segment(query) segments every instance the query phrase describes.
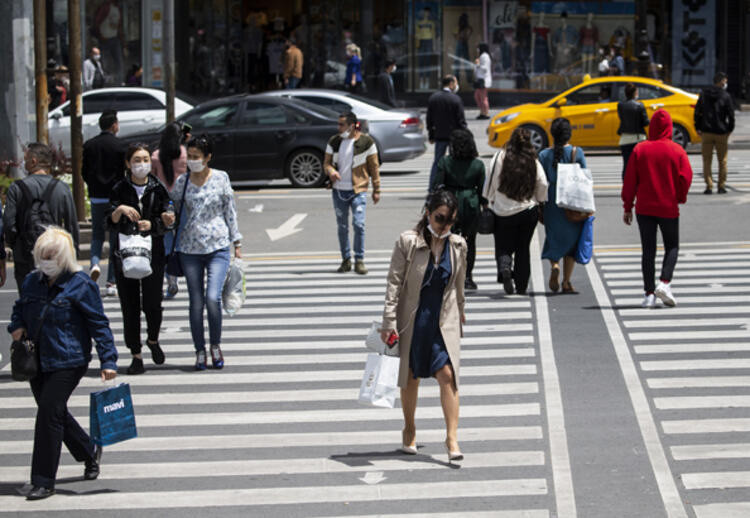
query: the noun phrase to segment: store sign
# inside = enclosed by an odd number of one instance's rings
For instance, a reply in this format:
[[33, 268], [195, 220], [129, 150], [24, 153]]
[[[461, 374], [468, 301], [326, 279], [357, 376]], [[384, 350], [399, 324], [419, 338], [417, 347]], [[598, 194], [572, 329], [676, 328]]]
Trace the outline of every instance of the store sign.
[[676, 0], [673, 4], [673, 34], [681, 36], [673, 38], [673, 66], [672, 83], [678, 86], [693, 86], [706, 85], [712, 82], [715, 69], [715, 23], [716, 15], [715, 0]]
[[518, 10], [518, 1], [512, 1], [496, 0], [491, 2], [489, 7], [490, 19], [490, 23], [489, 24], [491, 28], [510, 29], [514, 29], [516, 24], [516, 18]]
[[151, 85], [158, 88], [162, 86], [162, 68], [163, 64], [162, 45], [163, 30], [162, 21], [162, 14], [161, 9], [157, 8], [152, 10], [151, 25]]

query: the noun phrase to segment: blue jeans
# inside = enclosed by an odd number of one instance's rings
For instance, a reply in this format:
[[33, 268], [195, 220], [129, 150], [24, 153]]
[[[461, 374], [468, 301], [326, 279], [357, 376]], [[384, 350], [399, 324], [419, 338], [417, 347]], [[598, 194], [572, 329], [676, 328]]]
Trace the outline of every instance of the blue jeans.
[[449, 146], [449, 141], [445, 140], [435, 140], [434, 147], [434, 159], [430, 174], [429, 184], [428, 187], [428, 191], [432, 191], [436, 187], [434, 184], [437, 173], [438, 165], [439, 160], [444, 156]]
[[[221, 307], [222, 291], [230, 263], [230, 256], [229, 247], [206, 254], [192, 254], [180, 253], [180, 261], [187, 284], [189, 296], [189, 313], [191, 332], [196, 351], [205, 350], [205, 342], [203, 315], [204, 305], [207, 309], [209, 328], [209, 339], [211, 345], [219, 345], [221, 341], [222, 318]], [[207, 272], [207, 280], [204, 292], [204, 272]]]
[[[91, 245], [91, 255], [90, 262], [91, 266], [98, 265], [102, 254], [103, 245], [105, 237], [106, 223], [106, 210], [110, 204], [106, 203], [95, 203], [91, 202], [91, 209], [92, 232]], [[107, 270], [107, 283], [115, 284], [115, 273], [113, 263], [113, 254], [116, 248], [116, 236], [115, 232], [109, 232], [109, 262]]]
[[332, 189], [333, 202], [338, 229], [338, 237], [342, 259], [346, 259], [351, 258], [351, 251], [349, 239], [349, 212], [351, 209], [352, 215], [352, 223], [354, 230], [354, 252], [355, 260], [363, 260], [365, 251], [364, 245], [365, 233], [365, 220], [366, 212], [367, 192], [356, 194], [351, 190], [342, 190]]
[[287, 85], [287, 89], [296, 89], [299, 84], [302, 78], [290, 77], [289, 76]]

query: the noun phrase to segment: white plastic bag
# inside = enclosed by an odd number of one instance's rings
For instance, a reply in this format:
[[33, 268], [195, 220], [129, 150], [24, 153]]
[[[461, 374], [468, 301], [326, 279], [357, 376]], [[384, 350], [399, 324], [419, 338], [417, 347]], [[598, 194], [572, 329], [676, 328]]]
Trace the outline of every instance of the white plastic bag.
[[582, 169], [578, 163], [559, 163], [557, 167], [556, 198], [556, 202], [559, 207], [587, 213], [591, 213], [595, 212], [594, 192], [592, 175], [589, 169]]
[[152, 241], [151, 236], [141, 236], [140, 234], [130, 235], [119, 233], [119, 247], [117, 254], [120, 258], [124, 277], [132, 279], [142, 279], [152, 274], [151, 262], [152, 254]]
[[393, 408], [395, 404], [395, 399], [398, 392], [398, 377], [400, 362], [400, 358], [373, 353], [369, 353], [368, 355], [358, 400], [361, 404], [378, 407], [389, 408]]
[[245, 274], [240, 261], [233, 261], [230, 265], [222, 291], [222, 307], [229, 316], [233, 316], [243, 305], [246, 297]]
[[376, 353], [391, 356], [399, 356], [399, 346], [397, 342], [392, 348], [386, 345], [382, 340], [380, 335], [381, 323], [374, 320], [365, 341], [365, 346], [369, 349]]

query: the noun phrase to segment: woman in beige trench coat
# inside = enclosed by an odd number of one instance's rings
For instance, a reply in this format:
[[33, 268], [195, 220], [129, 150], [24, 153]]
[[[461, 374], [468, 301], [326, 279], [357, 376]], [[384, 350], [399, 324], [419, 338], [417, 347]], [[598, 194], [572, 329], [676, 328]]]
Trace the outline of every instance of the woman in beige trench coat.
[[435, 377], [439, 384], [441, 401], [446, 425], [446, 447], [450, 461], [464, 458], [458, 447], [457, 432], [459, 409], [458, 388], [459, 384], [460, 340], [464, 321], [464, 284], [466, 272], [467, 245], [462, 237], [450, 233], [450, 229], [457, 217], [457, 201], [453, 193], [440, 189], [428, 198], [423, 216], [416, 228], [402, 233], [395, 245], [389, 270], [381, 336], [385, 343], [394, 331], [399, 337], [400, 357], [399, 384], [405, 424], [402, 434], [402, 452], [410, 454], [417, 454], [415, 417], [420, 377]]

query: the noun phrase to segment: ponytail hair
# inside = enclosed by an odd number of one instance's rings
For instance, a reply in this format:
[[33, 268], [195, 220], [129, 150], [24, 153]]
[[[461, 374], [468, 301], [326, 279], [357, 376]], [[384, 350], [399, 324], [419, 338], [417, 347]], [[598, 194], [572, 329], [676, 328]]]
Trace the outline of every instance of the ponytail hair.
[[567, 144], [571, 137], [572, 131], [570, 123], [566, 118], [557, 118], [552, 122], [550, 131], [554, 142], [554, 167], [563, 160], [564, 152], [564, 146]]

